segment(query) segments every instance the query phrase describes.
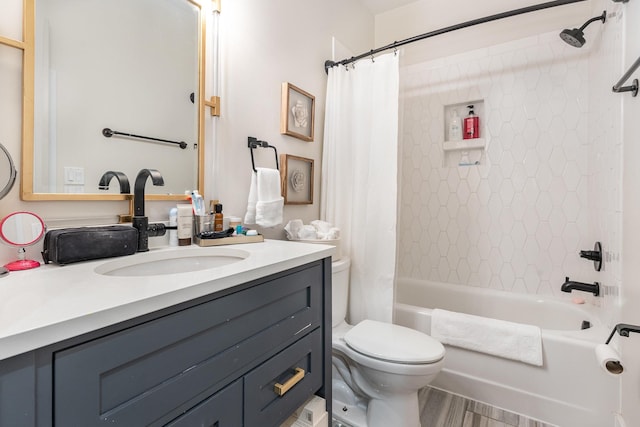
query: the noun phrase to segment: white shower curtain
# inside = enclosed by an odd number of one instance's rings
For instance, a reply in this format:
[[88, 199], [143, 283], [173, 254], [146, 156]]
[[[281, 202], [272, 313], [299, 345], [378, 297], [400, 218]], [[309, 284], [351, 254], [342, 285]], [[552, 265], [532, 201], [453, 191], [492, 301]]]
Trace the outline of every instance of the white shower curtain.
[[329, 70], [326, 103], [322, 172], [321, 217], [341, 229], [342, 252], [351, 258], [351, 267], [349, 305], [349, 320], [353, 325], [364, 319], [392, 322], [396, 248], [398, 122], [399, 58], [392, 53], [356, 63], [354, 68], [334, 67]]

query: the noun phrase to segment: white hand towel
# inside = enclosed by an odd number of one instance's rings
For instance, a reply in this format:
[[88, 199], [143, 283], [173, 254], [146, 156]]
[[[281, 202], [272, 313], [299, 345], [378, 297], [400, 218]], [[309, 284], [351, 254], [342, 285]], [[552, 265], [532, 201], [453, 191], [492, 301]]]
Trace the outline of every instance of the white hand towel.
[[299, 231], [299, 236], [300, 240], [314, 240], [318, 238], [317, 232], [315, 228], [311, 225], [304, 225]]
[[272, 227], [282, 223], [283, 217], [283, 213], [284, 199], [281, 195], [280, 184], [280, 175], [278, 169], [256, 168], [257, 172], [252, 173], [252, 177], [245, 219], [246, 224], [255, 224], [265, 227]]
[[537, 366], [543, 366], [541, 331], [536, 326], [505, 321], [438, 309], [433, 309], [431, 323], [431, 336], [443, 343], [455, 346], [523, 362]]
[[291, 240], [298, 240], [299, 238], [299, 233], [300, 229], [304, 226], [303, 221], [300, 219], [293, 219], [295, 220], [290, 220], [284, 228], [287, 234], [288, 239]]
[[245, 224], [256, 224], [256, 215], [257, 193], [257, 173], [252, 171], [251, 181], [248, 199], [247, 205], [247, 209], [244, 220]]
[[340, 229], [335, 227], [332, 227], [328, 232], [326, 238], [329, 239], [335, 240], [340, 238]]
[[319, 232], [324, 234], [328, 233], [332, 226], [331, 224], [325, 221], [319, 220], [315, 220], [310, 222], [310, 226], [311, 225]]

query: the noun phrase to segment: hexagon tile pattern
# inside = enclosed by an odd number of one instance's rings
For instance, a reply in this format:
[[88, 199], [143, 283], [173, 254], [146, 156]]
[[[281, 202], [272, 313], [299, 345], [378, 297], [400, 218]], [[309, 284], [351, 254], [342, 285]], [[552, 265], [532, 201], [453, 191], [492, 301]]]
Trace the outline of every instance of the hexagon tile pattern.
[[[609, 90], [617, 71], [606, 71], [606, 63], [613, 63], [610, 57], [602, 65], [590, 66], [589, 50], [572, 48], [550, 33], [446, 58], [402, 67], [400, 148], [401, 155], [398, 276], [491, 288], [509, 291], [570, 297], [559, 291], [566, 275], [581, 282], [597, 280], [591, 263], [579, 258], [579, 250], [592, 248], [595, 241], [609, 238], [605, 234], [616, 234], [619, 229], [620, 196], [611, 188], [618, 188], [621, 179], [613, 171], [620, 171], [622, 149], [616, 144], [606, 145], [619, 124], [610, 123], [599, 126], [601, 135], [593, 135], [589, 122], [611, 120], [609, 97], [590, 94], [589, 73], [602, 80], [600, 91]], [[452, 153], [443, 151], [446, 127], [445, 106], [475, 101], [484, 101], [484, 116], [480, 117], [481, 132], [487, 140], [477, 166], [461, 166], [447, 158]], [[595, 200], [606, 200], [611, 203], [608, 211], [594, 209]], [[587, 111], [590, 104], [598, 105], [594, 111]], [[604, 174], [605, 180], [593, 180]]]

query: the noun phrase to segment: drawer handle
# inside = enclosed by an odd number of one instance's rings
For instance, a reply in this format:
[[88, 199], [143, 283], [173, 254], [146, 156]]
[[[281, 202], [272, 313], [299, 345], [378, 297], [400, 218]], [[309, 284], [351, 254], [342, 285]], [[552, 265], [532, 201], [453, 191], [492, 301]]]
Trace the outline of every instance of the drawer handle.
[[294, 386], [304, 378], [305, 374], [304, 369], [300, 368], [295, 368], [296, 374], [283, 384], [277, 383], [274, 386], [274, 391], [278, 396], [282, 396], [290, 390]]

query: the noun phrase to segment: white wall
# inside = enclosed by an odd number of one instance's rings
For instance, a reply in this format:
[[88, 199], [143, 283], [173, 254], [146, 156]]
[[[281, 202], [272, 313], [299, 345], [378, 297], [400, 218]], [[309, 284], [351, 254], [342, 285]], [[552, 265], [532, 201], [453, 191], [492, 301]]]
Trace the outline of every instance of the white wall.
[[[592, 264], [577, 257], [578, 250], [593, 247], [589, 224], [589, 173], [587, 104], [588, 100], [588, 50], [577, 50], [564, 43], [552, 32], [403, 68], [402, 193], [399, 274], [407, 277], [535, 294], [562, 295], [559, 289], [566, 275], [581, 281], [597, 280]], [[469, 161], [480, 160], [480, 165], [459, 166], [461, 151], [443, 151], [448, 119], [444, 107], [457, 104], [459, 116], [467, 115], [465, 106], [475, 100], [480, 120], [481, 135], [487, 143], [484, 149], [468, 151]]]
[[[323, 66], [325, 60], [331, 59], [331, 37], [334, 36], [353, 51], [369, 50], [373, 42], [373, 17], [356, 1], [333, 0], [326, 2], [293, 1], [259, 2], [244, 0], [234, 0], [223, 3], [221, 26], [222, 60], [222, 116], [220, 120], [219, 140], [215, 166], [217, 178], [213, 184], [216, 197], [223, 201], [225, 214], [244, 215], [251, 172], [251, 163], [247, 140], [248, 135], [267, 141], [277, 148], [279, 154], [290, 154], [313, 159], [315, 168], [313, 205], [285, 205], [285, 224], [289, 219], [300, 218], [306, 223], [319, 217], [320, 181], [326, 78]], [[288, 82], [314, 95], [316, 100], [315, 141], [307, 142], [280, 134], [281, 82]], [[254, 150], [257, 166], [275, 167], [274, 152], [270, 149]], [[269, 237], [283, 238], [282, 226], [262, 231]]]

